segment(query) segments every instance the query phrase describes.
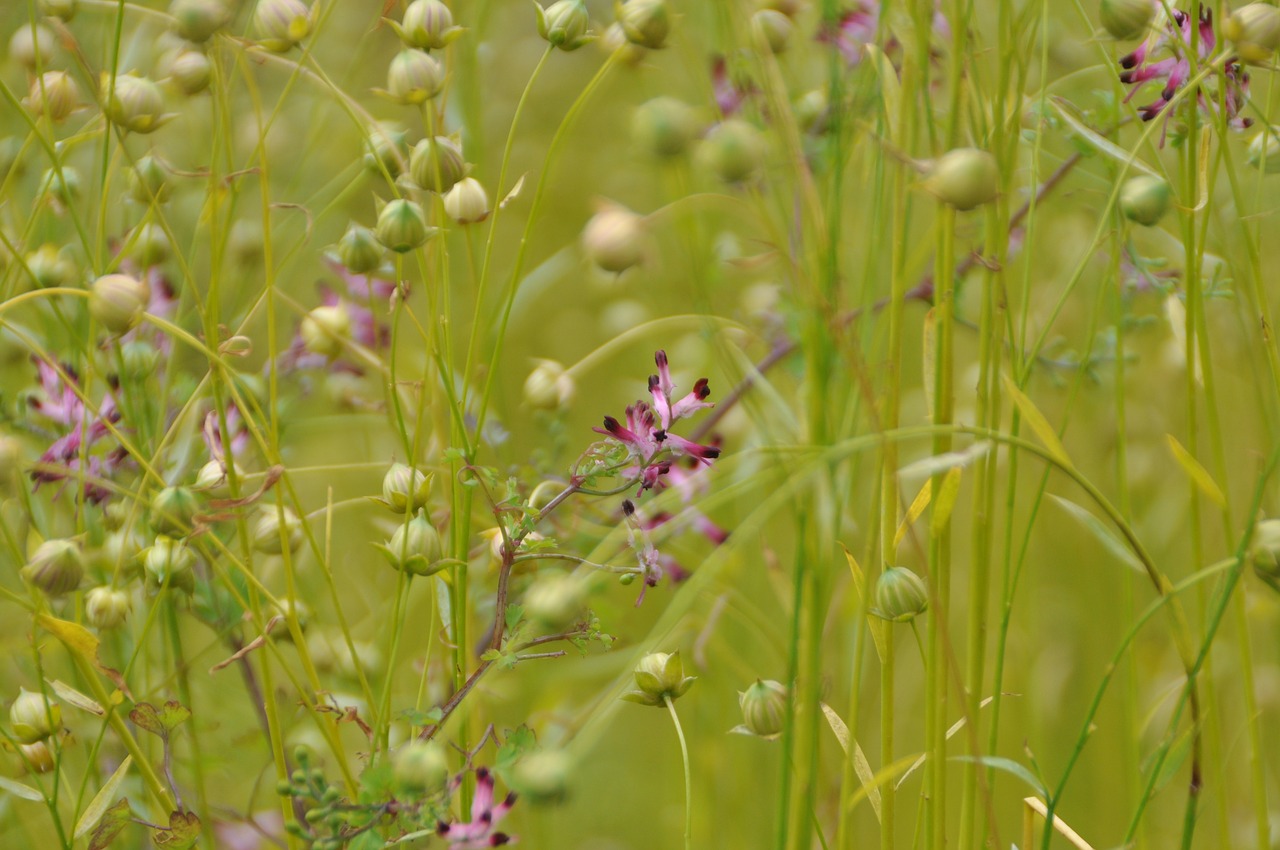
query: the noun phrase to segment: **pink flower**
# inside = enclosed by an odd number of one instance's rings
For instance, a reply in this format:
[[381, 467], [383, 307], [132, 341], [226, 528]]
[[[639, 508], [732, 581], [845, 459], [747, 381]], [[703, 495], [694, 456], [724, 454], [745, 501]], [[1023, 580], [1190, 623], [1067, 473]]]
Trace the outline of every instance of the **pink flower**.
[[111, 493], [101, 482], [117, 470], [128, 457], [122, 446], [116, 445], [100, 456], [85, 457], [96, 444], [110, 433], [110, 426], [119, 421], [120, 415], [111, 392], [105, 394], [95, 413], [90, 413], [76, 391], [80, 384], [78, 375], [70, 365], [61, 365], [61, 372], [50, 362], [36, 361], [43, 396], [31, 396], [27, 402], [33, 410], [61, 428], [61, 433], [42, 454], [38, 463], [29, 475], [36, 485], [75, 478], [82, 480], [85, 498], [94, 504], [104, 501]]
[[[457, 822], [450, 824], [440, 822], [437, 827], [437, 835], [445, 839], [454, 850], [474, 850], [511, 844], [514, 839], [505, 833], [495, 830], [496, 824], [502, 820], [514, 804], [517, 796], [514, 792], [508, 794], [501, 803], [494, 805], [494, 778], [486, 767], [475, 770], [476, 786], [471, 809], [471, 819], [469, 823]], [[461, 776], [454, 780], [455, 785], [460, 784]]]

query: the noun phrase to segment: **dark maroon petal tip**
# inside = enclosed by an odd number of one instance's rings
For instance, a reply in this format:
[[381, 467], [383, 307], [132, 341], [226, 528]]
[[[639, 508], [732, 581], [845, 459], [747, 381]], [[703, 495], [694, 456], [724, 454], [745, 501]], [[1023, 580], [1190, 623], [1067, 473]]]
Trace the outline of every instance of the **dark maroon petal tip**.
[[693, 390], [694, 395], [700, 400], [707, 398], [710, 394], [709, 382], [707, 378], [701, 378], [696, 383]]
[[719, 457], [721, 453], [721, 449], [717, 447], [708, 447], [703, 454], [703, 457], [710, 459], [714, 459]]
[[509, 836], [504, 833], [495, 833], [490, 840], [490, 846], [499, 846], [508, 845], [511, 840]]
[[604, 427], [609, 433], [616, 433], [621, 427], [621, 426], [618, 420], [611, 416], [605, 416], [603, 421]]
[[669, 364], [665, 350], [658, 350], [655, 354], [655, 363], [660, 369], [665, 367]]
[[659, 377], [655, 375], [648, 376], [648, 389], [652, 392], [655, 388], [659, 386], [660, 381]]

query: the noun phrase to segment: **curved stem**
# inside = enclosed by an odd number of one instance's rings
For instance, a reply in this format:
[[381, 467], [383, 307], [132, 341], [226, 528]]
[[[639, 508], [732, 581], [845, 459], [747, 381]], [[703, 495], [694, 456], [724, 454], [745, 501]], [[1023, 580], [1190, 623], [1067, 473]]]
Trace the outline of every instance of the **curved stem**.
[[664, 694], [664, 701], [670, 713], [680, 744], [683, 762], [686, 812], [684, 837], [686, 850], [690, 850], [692, 846], [691, 835], [692, 810], [691, 797], [691, 779], [690, 764], [685, 737], [672, 699], [669, 694]]

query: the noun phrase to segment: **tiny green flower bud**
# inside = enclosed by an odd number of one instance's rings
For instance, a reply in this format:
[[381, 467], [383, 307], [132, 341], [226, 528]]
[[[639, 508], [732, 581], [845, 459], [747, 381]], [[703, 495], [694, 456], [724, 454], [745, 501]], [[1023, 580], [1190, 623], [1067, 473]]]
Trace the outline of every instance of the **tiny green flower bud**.
[[380, 267], [384, 254], [384, 248], [378, 243], [375, 233], [370, 229], [351, 223], [336, 247], [336, 257], [347, 270], [357, 274], [365, 274], [373, 271]]
[[364, 158], [366, 166], [374, 173], [380, 173], [384, 170], [392, 177], [399, 176], [408, 158], [407, 132], [399, 122], [383, 121], [372, 126], [365, 141], [366, 153]]
[[212, 70], [210, 61], [204, 53], [193, 50], [184, 50], [174, 57], [170, 70], [170, 75], [180, 91], [185, 95], [192, 96], [206, 90], [211, 82]]
[[79, 271], [74, 263], [62, 255], [56, 246], [46, 243], [37, 250], [26, 255], [25, 262], [35, 285], [40, 288], [68, 287], [76, 284], [79, 277]]
[[449, 778], [449, 768], [447, 754], [439, 743], [414, 740], [400, 749], [393, 759], [393, 780], [397, 795], [413, 799], [436, 795], [445, 789]]
[[[290, 508], [265, 505], [260, 509], [252, 531], [253, 546], [258, 551], [265, 554], [281, 555], [286, 544], [291, 552], [297, 550], [303, 539], [302, 522]], [[281, 523], [281, 512], [283, 516], [283, 529]]]
[[104, 571], [113, 573], [120, 570], [131, 577], [140, 577], [141, 569], [140, 556], [143, 550], [143, 541], [137, 531], [118, 527], [107, 534], [94, 556], [93, 560], [96, 567]]
[[141, 268], [149, 268], [163, 264], [172, 254], [171, 244], [167, 235], [159, 224], [150, 222], [137, 226], [126, 238], [127, 254]]
[[758, 40], [766, 46], [774, 54], [782, 53], [787, 49], [794, 27], [792, 19], [782, 12], [771, 9], [762, 9], [753, 14], [751, 21], [753, 32]]
[[988, 152], [971, 148], [959, 148], [947, 152], [933, 162], [923, 186], [940, 201], [960, 211], [967, 211], [993, 201], [998, 194], [999, 172], [995, 158]]
[[1280, 593], [1280, 519], [1263, 519], [1255, 525], [1249, 551], [1249, 556], [1256, 574], [1273, 589]]
[[589, 31], [590, 20], [588, 11], [583, 0], [559, 0], [545, 9], [535, 2], [539, 35], [551, 45], [567, 52], [575, 50], [595, 37]]
[[763, 165], [766, 151], [765, 142], [759, 130], [753, 125], [739, 118], [729, 118], [714, 127], [707, 135], [698, 153], [705, 165], [723, 181], [729, 183], [741, 183], [751, 179]]
[[743, 715], [744, 723], [730, 731], [741, 734], [747, 734], [771, 740], [777, 738], [782, 732], [789, 695], [787, 687], [774, 680], [758, 680], [745, 691], [739, 693], [739, 704]]
[[588, 222], [583, 232], [582, 241], [584, 253], [592, 262], [605, 271], [619, 274], [641, 262], [644, 251], [644, 221], [643, 217], [623, 207], [613, 204], [602, 204], [600, 209]]
[[18, 744], [17, 748], [24, 760], [24, 766], [27, 772], [42, 774], [53, 770], [55, 762], [52, 752], [44, 741], [38, 741], [31, 744]]
[[487, 218], [491, 212], [486, 191], [480, 182], [470, 177], [465, 177], [454, 185], [444, 197], [444, 207], [447, 214], [458, 224], [469, 224], [481, 222]]
[[659, 49], [664, 46], [670, 31], [670, 12], [665, 0], [627, 0], [614, 4], [617, 18], [628, 41], [648, 49]]
[[28, 95], [23, 102], [28, 111], [37, 117], [47, 114], [53, 122], [62, 122], [80, 105], [80, 92], [75, 80], [65, 71], [47, 71], [31, 81]]
[[526, 592], [524, 599], [524, 608], [530, 619], [548, 633], [566, 630], [583, 619], [586, 613], [586, 592], [581, 580], [565, 573], [550, 572], [539, 575]]
[[382, 502], [395, 513], [415, 512], [426, 506], [431, 490], [433, 476], [398, 462], [393, 464], [385, 475], [382, 486]]
[[442, 49], [462, 34], [463, 29], [453, 26], [453, 18], [450, 9], [440, 0], [414, 0], [406, 9], [401, 23], [386, 21], [396, 32], [407, 47], [425, 50]]
[[21, 744], [32, 744], [47, 739], [61, 728], [61, 711], [59, 705], [40, 692], [31, 692], [20, 688], [20, 693], [11, 706], [9, 713], [12, 735]]
[[[203, 465], [197, 474], [193, 487], [196, 491], [214, 495], [222, 495], [227, 492], [228, 470], [225, 464], [218, 460], [210, 460]], [[243, 475], [236, 466], [238, 477]]]
[[814, 89], [805, 93], [793, 103], [793, 108], [798, 124], [803, 131], [817, 135], [822, 133], [826, 130], [830, 109], [828, 97], [826, 91], [822, 89]]
[[114, 77], [104, 71], [101, 76], [101, 87], [100, 92], [105, 115], [112, 122], [126, 130], [148, 135], [159, 128], [170, 119], [163, 111], [164, 103], [162, 91], [153, 81], [132, 73], [119, 74]]
[[1124, 40], [1136, 38], [1144, 34], [1152, 21], [1157, 4], [1151, 0], [1101, 0], [1099, 7], [1099, 16], [1104, 29], [1114, 38]]
[[908, 622], [928, 609], [927, 589], [922, 579], [911, 570], [903, 567], [889, 567], [882, 572], [877, 581], [875, 591], [875, 605], [871, 610], [872, 615], [894, 622]]
[[571, 768], [570, 757], [562, 751], [542, 749], [526, 755], [516, 764], [511, 785], [525, 798], [536, 804], [556, 804], [564, 801], [567, 795]]
[[414, 147], [410, 160], [410, 174], [415, 184], [425, 190], [441, 193], [446, 192], [466, 176], [467, 166], [460, 147], [454, 140], [443, 136], [437, 136], [432, 139], [423, 139]]
[[685, 694], [697, 677], [685, 677], [679, 651], [675, 653], [652, 653], [643, 657], [633, 671], [637, 688], [622, 695], [622, 699], [650, 706], [662, 706], [668, 698], [673, 700]]
[[229, 21], [230, 12], [224, 0], [173, 0], [169, 9], [169, 14], [174, 20], [175, 29], [178, 35], [187, 41], [197, 44], [206, 42]]
[[670, 97], [663, 96], [647, 101], [635, 110], [631, 125], [633, 137], [643, 149], [660, 158], [674, 157], [685, 153], [700, 129], [694, 109], [683, 102]]
[[309, 352], [320, 355], [332, 360], [341, 354], [351, 331], [351, 321], [349, 312], [343, 303], [332, 305], [322, 305], [311, 310], [302, 320], [299, 331], [305, 347]]
[[128, 592], [122, 589], [108, 586], [102, 586], [91, 589], [85, 596], [85, 610], [86, 618], [91, 625], [101, 630], [108, 630], [116, 628], [123, 624], [130, 612], [132, 603]]
[[619, 62], [624, 65], [634, 67], [643, 61], [647, 52], [645, 48], [629, 41], [626, 36], [620, 23], [615, 22], [607, 28], [600, 42], [601, 49], [608, 55], [616, 55]]
[[21, 26], [14, 33], [9, 42], [9, 57], [29, 71], [34, 72], [39, 68], [48, 69], [54, 60], [57, 41], [52, 31], [41, 24]]
[[537, 364], [524, 383], [523, 392], [525, 402], [535, 409], [552, 411], [565, 408], [573, 398], [575, 387], [573, 380], [567, 373], [563, 365], [553, 360], [538, 360]]
[[68, 23], [74, 16], [78, 9], [78, 0], [40, 0], [39, 6], [41, 13], [47, 16], [57, 18]]
[[415, 576], [428, 576], [439, 572], [446, 565], [441, 563], [442, 549], [439, 533], [422, 514], [418, 513], [405, 524], [401, 524], [385, 544], [375, 544], [393, 568]]
[[1251, 3], [1233, 12], [1224, 24], [1223, 32], [1234, 45], [1240, 58], [1249, 63], [1260, 64], [1267, 62], [1280, 45], [1280, 8], [1264, 3]]
[[71, 166], [63, 166], [60, 170], [50, 169], [45, 172], [42, 179], [43, 190], [63, 206], [70, 206], [80, 198], [82, 182], [78, 169]]
[[259, 0], [253, 18], [260, 45], [273, 52], [282, 53], [287, 52], [303, 40], [311, 30], [310, 10], [302, 0]]
[[152, 500], [150, 508], [150, 519], [152, 528], [159, 534], [175, 538], [183, 537], [191, 533], [195, 525], [194, 519], [202, 507], [200, 495], [188, 488], [177, 486], [168, 486], [158, 491]]
[[1161, 178], [1149, 175], [1138, 175], [1127, 180], [1121, 189], [1119, 197], [1119, 207], [1125, 218], [1145, 226], [1155, 225], [1167, 211], [1170, 204], [1171, 192], [1168, 183]]
[[135, 382], [143, 381], [155, 372], [160, 360], [160, 352], [152, 343], [136, 340], [125, 344], [121, 351], [123, 365], [121, 371], [121, 377], [127, 380]]
[[128, 181], [129, 197], [139, 204], [149, 205], [153, 199], [157, 202], [165, 201], [171, 192], [171, 187], [167, 180], [167, 174], [158, 161], [152, 156], [144, 156], [138, 160], [135, 167], [129, 172]]
[[387, 203], [380, 211], [375, 231], [378, 241], [387, 248], [398, 253], [405, 253], [424, 244], [434, 231], [427, 227], [425, 215], [421, 206], [415, 202], [404, 199], [396, 199]]
[[74, 541], [56, 539], [43, 542], [37, 547], [30, 560], [21, 570], [23, 578], [50, 596], [60, 596], [78, 589], [84, 574], [84, 560], [79, 546]]
[[442, 64], [422, 50], [406, 49], [397, 54], [391, 62], [388, 71], [388, 83], [386, 95], [396, 102], [407, 105], [417, 105], [435, 97], [443, 90], [445, 74]]
[[194, 589], [194, 578], [193, 571], [197, 558], [184, 541], [174, 539], [164, 535], [160, 535], [155, 538], [153, 545], [144, 551], [142, 557], [143, 565], [148, 582], [155, 587], [164, 587], [167, 581], [169, 587], [191, 593]]

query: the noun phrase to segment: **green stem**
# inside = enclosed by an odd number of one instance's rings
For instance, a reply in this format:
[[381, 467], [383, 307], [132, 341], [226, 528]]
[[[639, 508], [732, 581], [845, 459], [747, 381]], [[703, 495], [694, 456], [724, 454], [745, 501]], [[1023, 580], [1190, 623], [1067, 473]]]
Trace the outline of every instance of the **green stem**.
[[685, 850], [691, 850], [692, 844], [692, 792], [690, 762], [685, 737], [672, 699], [669, 694], [664, 694], [664, 701], [670, 713], [679, 741], [681, 749], [684, 775], [685, 801], [685, 823], [684, 836]]

